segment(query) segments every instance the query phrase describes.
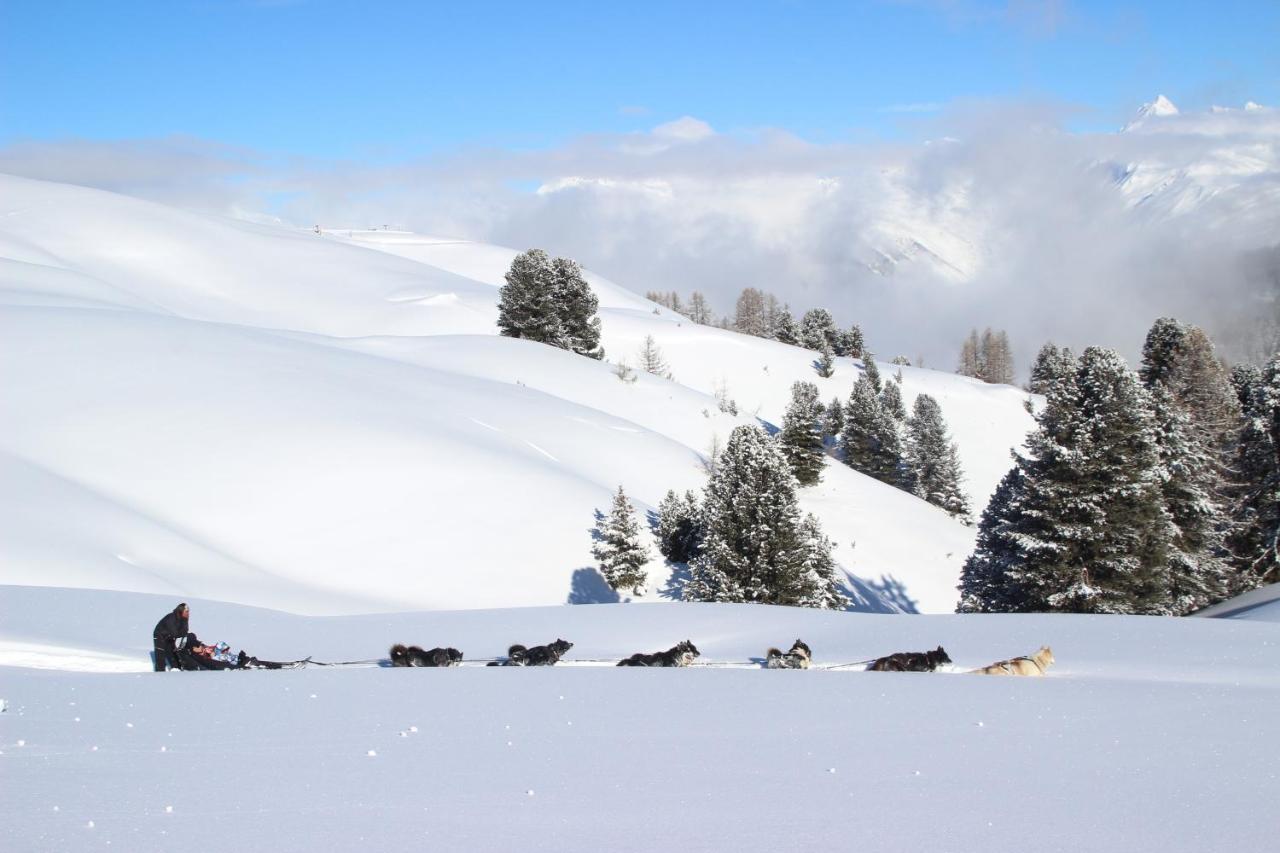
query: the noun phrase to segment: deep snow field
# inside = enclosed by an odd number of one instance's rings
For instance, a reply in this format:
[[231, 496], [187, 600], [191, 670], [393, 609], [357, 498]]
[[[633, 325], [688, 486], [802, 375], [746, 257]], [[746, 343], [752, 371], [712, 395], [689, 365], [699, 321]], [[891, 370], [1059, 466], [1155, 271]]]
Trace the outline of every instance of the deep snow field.
[[[383, 658], [391, 642], [454, 645], [477, 663], [445, 670], [368, 667], [212, 673], [147, 673], [151, 625], [174, 604], [168, 597], [131, 593], [10, 587], [0, 590], [0, 809], [0, 848], [10, 851], [124, 850], [263, 851], [343, 850], [750, 851], [1263, 851], [1273, 849], [1280, 823], [1274, 800], [1280, 757], [1280, 613], [1275, 602], [1252, 609], [1254, 620], [1055, 616], [911, 616], [821, 612], [743, 605], [607, 605], [309, 618], [228, 604], [192, 600], [192, 627], [206, 640], [224, 639], [262, 657], [347, 661]], [[757, 663], [768, 645], [787, 646], [798, 635], [812, 646], [817, 667], [851, 663], [891, 651], [946, 647], [955, 665], [935, 674], [868, 673], [857, 667], [803, 671], [762, 671]], [[480, 663], [515, 642], [540, 643], [560, 636], [576, 644], [556, 668], [487, 668]], [[633, 651], [665, 648], [689, 637], [712, 665], [680, 670], [621, 669], [606, 664]], [[961, 675], [962, 670], [1034, 650], [1049, 642], [1059, 660], [1044, 679]]]

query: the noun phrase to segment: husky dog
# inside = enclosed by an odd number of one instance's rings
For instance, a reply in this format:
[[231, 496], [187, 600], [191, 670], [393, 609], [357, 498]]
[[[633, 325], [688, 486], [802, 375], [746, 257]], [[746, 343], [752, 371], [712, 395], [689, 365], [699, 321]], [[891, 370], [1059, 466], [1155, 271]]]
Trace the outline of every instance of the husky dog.
[[785, 653], [776, 648], [768, 648], [766, 656], [766, 668], [780, 668], [809, 669], [811, 661], [811, 650], [802, 640], [797, 639], [789, 651]]
[[417, 646], [406, 646], [402, 644], [395, 644], [390, 651], [390, 656], [393, 667], [442, 667], [457, 666], [463, 658], [462, 652], [454, 648], [434, 648], [430, 650], [425, 650]]
[[997, 662], [989, 666], [970, 671], [975, 674], [1003, 675], [1043, 676], [1050, 665], [1054, 664], [1055, 658], [1049, 646], [1042, 646], [1035, 654]]
[[558, 662], [574, 643], [562, 639], [558, 639], [553, 642], [545, 645], [528, 648], [520, 644], [512, 645], [508, 651], [508, 658], [504, 665], [511, 666], [550, 666]]
[[934, 672], [938, 666], [953, 663], [943, 647], [939, 646], [936, 650], [923, 652], [904, 652], [896, 653], [877, 659], [868, 667], [868, 671], [901, 672]]
[[652, 667], [687, 667], [701, 654], [690, 640], [684, 640], [669, 650], [652, 654], [636, 653], [618, 663], [617, 666]]

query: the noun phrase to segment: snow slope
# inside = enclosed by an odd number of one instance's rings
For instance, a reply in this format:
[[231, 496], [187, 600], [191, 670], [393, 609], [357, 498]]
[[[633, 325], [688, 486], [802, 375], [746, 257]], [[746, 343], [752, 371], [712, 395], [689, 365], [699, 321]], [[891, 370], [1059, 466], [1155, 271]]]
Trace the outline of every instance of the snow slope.
[[[500, 655], [508, 643], [568, 638], [576, 645], [557, 668], [404, 670], [374, 667], [277, 672], [128, 674], [146, 667], [152, 623], [173, 605], [172, 597], [8, 586], [0, 594], [0, 757], [0, 846], [7, 850], [160, 849], [174, 844], [200, 851], [407, 850], [648, 850], [1075, 851], [1269, 850], [1280, 827], [1273, 800], [1280, 739], [1275, 625], [1234, 620], [1093, 616], [880, 616], [739, 605], [594, 606], [316, 618], [193, 600], [192, 625], [206, 640], [224, 639], [264, 657], [377, 658], [395, 641], [455, 645], [473, 659]], [[1044, 679], [860, 672], [856, 669], [761, 671], [752, 659], [798, 635], [812, 645], [817, 665], [849, 663], [892, 651], [946, 646], [958, 671], [1051, 644], [1059, 661]], [[664, 648], [688, 636], [714, 665], [684, 670], [617, 669], [608, 662], [632, 651]]]
[[[633, 361], [646, 335], [653, 335], [671, 364], [675, 382], [643, 374], [633, 383], [620, 382], [611, 366], [495, 334], [497, 288], [516, 250], [388, 232], [308, 233], [199, 215], [85, 188], [0, 177], [0, 377], [6, 397], [0, 441], [0, 582], [91, 587], [214, 598], [313, 614], [548, 604], [610, 598], [591, 568], [589, 527], [621, 483], [642, 512], [655, 508], [667, 489], [697, 489], [710, 445], [757, 418], [778, 425], [795, 379], [816, 381], [825, 399], [847, 397], [861, 365], [842, 359], [833, 378], [817, 379], [808, 351], [689, 323], [604, 279], [588, 276], [601, 302], [607, 357]], [[822, 483], [801, 498], [822, 519], [865, 609], [951, 611], [959, 568], [975, 533], [924, 503], [832, 463]], [[959, 442], [976, 513], [1009, 465], [1008, 454], [1032, 425], [1019, 391], [931, 371], [902, 368], [905, 402], [924, 391], [937, 396]], [[654, 559], [648, 600], [678, 596], [678, 576]], [[741, 415], [722, 414], [713, 398], [719, 389], [737, 401]]]

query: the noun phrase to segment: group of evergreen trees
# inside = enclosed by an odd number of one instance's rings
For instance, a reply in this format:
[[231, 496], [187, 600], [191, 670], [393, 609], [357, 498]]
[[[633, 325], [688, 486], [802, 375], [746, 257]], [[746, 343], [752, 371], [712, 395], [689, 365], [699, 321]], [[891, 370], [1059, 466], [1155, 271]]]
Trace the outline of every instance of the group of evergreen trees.
[[960, 612], [1070, 612], [1183, 614], [1280, 577], [1277, 537], [1280, 529], [1280, 356], [1263, 370], [1242, 367], [1228, 374], [1202, 330], [1168, 318], [1156, 321], [1146, 339], [1140, 371], [1134, 374], [1115, 351], [1087, 348], [1078, 360], [1049, 344], [1042, 350], [1032, 371], [1031, 389], [1047, 397], [1034, 431], [994, 495], [981, 520], [977, 548], [963, 569]]
[[750, 335], [804, 347], [819, 353], [828, 352], [832, 356], [862, 357], [865, 344], [862, 331], [856, 324], [846, 331], [838, 329], [829, 311], [824, 308], [810, 309], [797, 321], [786, 304], [781, 303], [776, 296], [748, 286], [739, 295], [732, 315], [717, 319], [702, 294], [695, 291], [686, 303], [676, 292], [647, 292], [645, 297], [701, 324], [717, 326]]
[[[798, 484], [780, 444], [756, 426], [739, 426], [733, 431], [713, 470], [701, 502], [692, 491], [680, 496], [670, 490], [659, 507], [655, 532], [660, 552], [668, 560], [689, 565], [689, 578], [681, 594], [688, 601], [749, 602], [842, 609], [849, 604], [838, 581], [832, 545], [813, 515], [801, 515], [796, 495]], [[594, 550], [602, 574], [614, 589], [629, 588], [639, 592], [645, 581], [643, 567], [649, 558], [628, 500], [620, 487], [609, 515], [597, 514]]]
[[603, 358], [604, 353], [600, 345], [601, 322], [597, 316], [598, 300], [583, 277], [580, 264], [568, 258], [550, 258], [540, 249], [532, 249], [516, 256], [505, 276], [506, 283], [500, 290], [498, 325], [502, 335], [551, 345], [595, 359]]
[[1015, 376], [1014, 362], [1008, 336], [1004, 330], [994, 332], [988, 327], [980, 337], [976, 329], [972, 330], [963, 344], [956, 372], [962, 375], [973, 377], [994, 384], [1013, 384]]
[[[952, 441], [939, 404], [928, 394], [918, 394], [910, 414], [906, 411], [898, 379], [883, 382], [873, 355], [864, 355], [864, 370], [856, 381], [846, 405], [835, 399], [816, 419], [818, 433], [832, 439], [840, 450], [844, 462], [854, 469], [922, 498], [968, 523], [970, 511], [967, 498], [961, 488], [963, 478], [957, 446]], [[784, 427], [784, 439], [795, 432]], [[791, 451], [792, 459], [800, 451]]]

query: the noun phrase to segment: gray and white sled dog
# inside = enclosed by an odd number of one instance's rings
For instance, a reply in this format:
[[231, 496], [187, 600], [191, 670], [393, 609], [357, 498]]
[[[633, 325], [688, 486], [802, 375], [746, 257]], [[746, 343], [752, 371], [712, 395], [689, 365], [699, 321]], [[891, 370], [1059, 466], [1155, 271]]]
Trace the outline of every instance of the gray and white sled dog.
[[812, 653], [809, 647], [802, 640], [797, 639], [793, 644], [790, 650], [784, 653], [779, 649], [771, 647], [767, 650], [765, 668], [808, 669], [811, 664]]

